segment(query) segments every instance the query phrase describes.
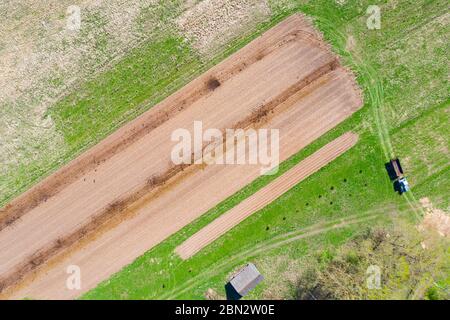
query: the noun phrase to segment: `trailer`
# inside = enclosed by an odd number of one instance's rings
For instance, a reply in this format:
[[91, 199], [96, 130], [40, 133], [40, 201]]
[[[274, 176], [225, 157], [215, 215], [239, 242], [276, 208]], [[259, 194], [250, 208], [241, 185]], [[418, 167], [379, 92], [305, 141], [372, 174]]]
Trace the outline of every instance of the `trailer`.
[[406, 192], [410, 190], [409, 184], [405, 176], [399, 159], [395, 158], [396, 159], [391, 159], [389, 163], [386, 164], [386, 168], [390, 177], [391, 180], [394, 181], [394, 189], [400, 193], [401, 194]]
[[396, 175], [396, 179], [401, 178], [403, 175], [403, 170], [401, 166], [400, 162], [398, 158], [391, 160], [390, 162], [394, 171]]

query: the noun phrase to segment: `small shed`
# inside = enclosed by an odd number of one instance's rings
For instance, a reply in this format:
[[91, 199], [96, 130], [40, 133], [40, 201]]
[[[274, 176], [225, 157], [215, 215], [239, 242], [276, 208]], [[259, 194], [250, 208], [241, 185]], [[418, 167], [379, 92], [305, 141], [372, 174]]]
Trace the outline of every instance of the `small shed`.
[[[226, 286], [227, 290], [227, 294], [228, 298], [233, 299], [239, 299], [244, 296], [248, 294], [249, 291], [256, 287], [257, 284], [261, 282], [264, 278], [253, 263], [248, 263], [245, 267], [238, 271], [236, 275], [232, 277]], [[231, 289], [239, 296], [233, 296], [229, 291]]]

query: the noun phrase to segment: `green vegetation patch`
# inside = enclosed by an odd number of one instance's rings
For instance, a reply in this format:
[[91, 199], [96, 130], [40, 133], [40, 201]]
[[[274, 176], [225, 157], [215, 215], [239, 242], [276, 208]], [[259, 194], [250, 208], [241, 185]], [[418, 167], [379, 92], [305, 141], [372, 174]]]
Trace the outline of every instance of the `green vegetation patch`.
[[328, 262], [322, 263], [321, 254], [312, 259], [307, 267], [302, 270], [301, 275], [295, 283], [293, 298], [303, 299], [413, 299], [421, 297], [434, 300], [443, 299], [448, 299], [449, 293], [441, 289], [444, 287], [432, 281], [436, 276], [443, 277], [445, 273], [437, 275], [429, 272], [436, 270], [440, 272], [445, 272], [445, 268], [448, 242], [433, 241], [427, 241], [428, 248], [424, 249], [416, 244], [423, 241], [423, 237], [415, 228], [400, 221], [381, 228], [367, 227], [357, 233], [353, 239], [334, 251]]
[[[364, 92], [365, 106], [352, 117], [281, 165], [280, 175], [319, 148], [346, 131], [353, 130], [361, 134], [357, 146], [230, 231], [189, 260], [183, 261], [172, 253], [175, 247], [195, 232], [264, 186], [276, 177], [262, 177], [220, 204], [193, 223], [146, 253], [114, 276], [83, 296], [87, 299], [160, 298], [203, 298], [210, 287], [218, 298], [224, 294], [223, 285], [231, 272], [250, 259], [260, 266], [267, 280], [248, 297], [293, 297], [297, 291], [295, 279], [310, 265], [310, 258], [315, 256], [322, 268], [329, 268], [341, 254], [338, 248], [356, 236], [364, 225], [389, 225], [391, 214], [402, 212], [414, 223], [418, 222], [409, 210], [409, 203], [395, 193], [384, 169], [384, 164], [390, 156], [399, 155], [412, 185], [411, 197], [432, 195], [433, 205], [447, 207], [446, 192], [449, 188], [448, 143], [448, 98], [449, 94], [447, 54], [448, 50], [448, 2], [444, 0], [392, 1], [347, 0], [341, 6], [337, 1], [321, 0], [313, 1], [271, 0], [272, 20], [257, 27], [249, 36], [236, 39], [209, 61], [197, 54], [180, 34], [162, 28], [151, 31], [154, 37], [133, 50], [124, 59], [112, 63], [107, 70], [88, 80], [57, 103], [49, 112], [68, 147], [57, 160], [25, 165], [7, 182], [16, 189], [0, 196], [0, 205], [99, 141], [126, 122], [141, 114], [208, 68], [222, 60], [292, 13], [301, 11], [311, 17], [346, 65], [353, 69]], [[144, 31], [148, 29], [147, 19], [160, 19], [167, 25], [180, 11], [180, 3], [174, 0], [167, 8], [160, 2], [151, 7], [137, 19]], [[427, 299], [441, 298], [449, 279], [436, 273], [437, 277], [434, 286], [428, 284], [418, 285]], [[379, 4], [382, 11], [382, 30], [368, 30], [366, 24], [368, 5]], [[396, 273], [401, 284], [410, 280], [411, 266], [408, 261], [400, 259]], [[359, 248], [354, 248], [347, 262], [353, 264], [359, 260]], [[109, 44], [110, 38], [96, 38], [99, 51]], [[280, 281], [276, 270], [284, 270], [287, 276]], [[93, 27], [102, 22], [92, 15]], [[340, 228], [326, 229], [334, 224]], [[171, 6], [177, 10], [165, 10]]]
[[[278, 255], [277, 245], [283, 247], [283, 253], [290, 252], [295, 256], [295, 252], [290, 249], [290, 241], [284, 246], [283, 241], [300, 235], [303, 229], [321, 223], [325, 224], [336, 221], [333, 225], [348, 220], [348, 216], [362, 217], [373, 214], [376, 219], [386, 214], [382, 207], [372, 213], [374, 203], [390, 202], [391, 194], [388, 180], [383, 169], [372, 164], [383, 162], [381, 151], [377, 148], [373, 137], [362, 137], [370, 142], [359, 144], [325, 168], [295, 187], [268, 206], [250, 217], [189, 260], [184, 261], [175, 255], [173, 250], [192, 234], [260, 188], [275, 177], [262, 177], [216, 207], [196, 221], [151, 250], [114, 276], [83, 297], [96, 299], [113, 298], [151, 299], [162, 298], [203, 298], [208, 287], [222, 289], [227, 274], [247, 260], [258, 256]], [[341, 134], [341, 130], [335, 130], [322, 139], [309, 146], [280, 167], [281, 174], [320, 147], [324, 142]], [[335, 242], [332, 235], [325, 232], [323, 241]], [[187, 283], [194, 283], [193, 287], [180, 293]], [[267, 248], [275, 244], [273, 253]], [[351, 223], [348, 229], [356, 230]], [[366, 155], [363, 160], [360, 156], [361, 152]], [[345, 235], [350, 236], [353, 232], [349, 232]], [[352, 125], [348, 122], [347, 129]]]
[[[298, 291], [294, 280], [312, 264], [310, 258], [316, 256], [323, 268], [328, 268], [339, 254], [338, 248], [360, 233], [367, 225], [383, 227], [392, 224], [391, 216], [404, 216], [409, 223], [418, 223], [417, 216], [411, 213], [409, 202], [395, 193], [384, 169], [384, 164], [390, 157], [397, 154], [406, 160], [407, 174], [411, 174], [412, 198], [417, 189], [423, 195], [437, 192], [432, 183], [448, 181], [448, 167], [442, 157], [442, 141], [427, 128], [430, 123], [442, 130], [446, 120], [447, 110], [440, 105], [446, 101], [449, 87], [445, 78], [446, 62], [442, 38], [447, 26], [434, 20], [442, 20], [447, 8], [446, 1], [396, 1], [395, 5], [384, 1], [346, 1], [342, 6], [333, 1], [275, 1], [269, 1], [273, 12], [272, 22], [260, 26], [256, 34], [270, 27], [294, 12], [301, 11], [312, 17], [334, 49], [356, 73], [365, 96], [365, 107], [344, 123], [309, 146], [281, 165], [281, 174], [320, 147], [347, 130], [355, 130], [361, 134], [359, 144], [332, 163], [285, 194], [276, 201], [243, 222], [187, 261], [182, 261], [173, 252], [174, 248], [211, 221], [271, 181], [275, 177], [262, 177], [216, 207], [194, 222], [149, 251], [114, 276], [83, 296], [84, 299], [134, 298], [138, 299], [161, 298], [224, 298], [224, 285], [231, 272], [247, 261], [253, 261], [260, 267], [266, 277], [265, 282], [253, 291], [247, 298], [293, 298]], [[438, 154], [439, 173], [421, 170], [420, 166], [407, 160], [417, 158], [416, 131], [422, 132], [430, 158]], [[368, 30], [366, 24], [366, 8], [376, 3], [382, 8], [382, 30]], [[397, 280], [406, 285], [410, 268], [409, 262], [400, 258]], [[425, 287], [422, 296], [437, 297], [439, 289]], [[355, 248], [348, 261], [355, 264], [359, 261], [360, 252]], [[436, 38], [428, 40], [421, 30], [435, 31]], [[281, 279], [276, 270], [284, 270], [286, 278]], [[251, 39], [245, 39], [235, 46], [235, 50]], [[338, 229], [328, 230], [328, 225], [340, 225]], [[446, 283], [437, 272], [438, 284]], [[375, 295], [370, 298], [380, 298], [388, 295]], [[369, 219], [362, 223], [356, 218]], [[398, 51], [404, 50], [400, 60]], [[436, 181], [436, 174], [444, 176]], [[224, 51], [223, 57], [233, 51]]]
[[126, 121], [133, 118], [161, 100], [180, 85], [180, 79], [187, 81], [186, 77], [201, 66], [198, 58], [188, 45], [179, 38], [172, 36], [168, 36], [153, 42], [148, 42], [140, 48], [135, 50], [111, 69], [85, 84], [78, 90], [68, 96], [51, 109], [50, 114], [55, 121], [58, 129], [64, 136], [66, 142], [72, 150], [78, 150], [83, 146], [92, 144], [93, 139], [99, 139]]

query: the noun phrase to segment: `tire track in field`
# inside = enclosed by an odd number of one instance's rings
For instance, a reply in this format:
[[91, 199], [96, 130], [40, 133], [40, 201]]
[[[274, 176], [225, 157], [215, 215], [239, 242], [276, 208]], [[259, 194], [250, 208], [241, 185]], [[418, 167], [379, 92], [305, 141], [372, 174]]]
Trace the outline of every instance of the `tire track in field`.
[[[295, 30], [288, 33], [280, 40], [270, 43], [255, 52], [248, 53], [244, 52], [240, 54], [246, 58], [242, 60], [238, 58], [236, 63], [232, 63], [229, 67], [222, 69], [215, 67], [189, 84], [192, 88], [191, 92], [184, 90], [173, 99], [173, 103], [166, 108], [164, 102], [160, 103], [148, 114], [144, 114], [139, 124], [129, 125], [120, 139], [111, 140], [111, 137], [80, 156], [41, 182], [0, 209], [0, 230], [12, 225], [25, 214], [57, 194], [67, 186], [88, 172], [94, 170], [100, 163], [104, 162], [116, 154], [124, 150], [187, 108], [195, 102], [211, 93], [215, 89], [214, 84], [216, 80], [221, 85], [276, 50], [296, 41], [308, 41], [320, 48], [328, 50], [327, 46], [314, 38], [312, 34], [303, 30]], [[294, 87], [286, 92], [298, 91], [340, 66], [339, 62], [335, 60], [329, 64], [317, 70], [298, 82]], [[275, 100], [261, 107], [263, 113], [267, 113], [276, 106], [279, 101]], [[258, 113], [254, 113], [254, 118], [258, 117]], [[283, 95], [278, 100], [283, 101]], [[239, 128], [239, 122], [235, 128]]]
[[216, 275], [228, 267], [232, 263], [236, 263], [252, 256], [255, 256], [266, 251], [278, 248], [293, 242], [309, 237], [333, 230], [343, 228], [347, 226], [371, 220], [376, 218], [381, 215], [382, 212], [373, 214], [369, 214], [365, 216], [355, 215], [325, 223], [321, 222], [312, 226], [280, 235], [266, 241], [254, 247], [227, 258], [223, 261], [204, 272], [187, 281], [185, 281], [182, 288], [177, 287], [165, 294], [160, 295], [160, 299], [175, 299], [174, 293], [178, 295], [193, 288], [196, 284], [197, 280], [201, 279], [210, 278]]
[[[364, 88], [367, 89], [370, 100], [369, 106], [370, 105], [377, 129], [377, 133], [384, 155], [385, 161], [395, 158], [395, 153], [389, 131], [389, 128], [385, 117], [384, 102], [384, 88], [381, 80], [378, 76], [376, 71], [370, 64], [365, 62], [366, 58], [355, 55], [350, 51], [346, 50], [346, 53], [350, 56], [350, 60], [358, 69], [362, 75], [361, 81], [365, 83]], [[415, 215], [416, 221], [420, 221], [425, 212], [416, 199], [412, 190], [411, 190], [404, 194], [404, 198]], [[321, 18], [320, 22], [326, 26], [333, 38], [341, 39], [344, 44], [348, 36], [347, 35], [331, 26], [335, 25], [331, 21]]]
[[276, 200], [295, 186], [313, 174], [329, 164], [342, 155], [356, 144], [359, 136], [351, 132], [347, 132], [324, 146], [308, 157], [304, 159], [288, 171], [227, 212], [222, 215], [200, 230], [175, 249], [175, 251], [183, 260], [193, 256], [222, 235], [234, 228], [241, 222]]
[[[181, 173], [192, 165], [180, 164], [182, 165], [175, 165], [162, 174], [149, 177], [147, 182], [138, 190], [109, 204], [97, 214], [93, 215], [89, 221], [70, 233], [60, 237], [48, 245], [29, 256], [12, 272], [3, 277], [0, 277], [0, 292], [11, 286], [15, 285], [28, 274], [36, 270], [51, 258], [69, 249], [80, 241], [92, 235], [100, 226], [104, 225], [114, 217], [119, 215], [134, 203], [150, 192], [164, 185], [171, 179], [177, 179], [177, 175]], [[338, 60], [333, 60], [329, 63], [324, 65], [286, 89], [269, 101], [262, 105], [256, 110], [245, 118], [234, 125], [233, 128], [247, 128], [256, 124], [263, 119], [268, 117], [280, 105], [281, 105], [297, 92], [299, 92], [317, 81], [322, 77], [339, 67]]]
[[[366, 83], [365, 87], [367, 88], [371, 107], [377, 130], [377, 134], [386, 160], [396, 157], [395, 154], [387, 123], [384, 112], [384, 89], [375, 69], [361, 58], [352, 54], [351, 52], [347, 51], [350, 56], [351, 61], [356, 65], [363, 75], [362, 81]], [[422, 207], [417, 205], [419, 203], [411, 189], [410, 191], [404, 194], [404, 197], [407, 208], [403, 211], [413, 210], [416, 221], [421, 221], [424, 211]], [[265, 251], [260, 249], [248, 250], [240, 254], [232, 257], [227, 261], [220, 264], [210, 273], [210, 277], [216, 274], [227, 266], [227, 262], [236, 260], [240, 257], [244, 258], [246, 254], [250, 255]], [[331, 27], [335, 23], [321, 18], [320, 22], [328, 26], [328, 29], [333, 36], [342, 39], [348, 38], [345, 34]], [[330, 227], [324, 227], [316, 230], [306, 231], [308, 228], [303, 229], [303, 238], [316, 235], [329, 230]], [[289, 242], [293, 241], [301, 236], [294, 235], [285, 240], [276, 241], [271, 245], [264, 245], [268, 248], [275, 248], [279, 246], [283, 246], [285, 242], [289, 243], [288, 239], [295, 239]], [[179, 294], [191, 289], [194, 285], [190, 285], [180, 290], [172, 290], [169, 296], [164, 295], [160, 296], [166, 298], [175, 297], [170, 295], [175, 291]], [[353, 223], [348, 221], [340, 223], [341, 227]], [[377, 216], [369, 216], [373, 219]], [[206, 275], [202, 273], [202, 278]], [[193, 283], [189, 279], [188, 283]], [[193, 279], [198, 279], [198, 276]], [[295, 234], [298, 232], [292, 232]]]
[[[176, 287], [164, 294], [158, 295], [162, 299], [175, 299], [179, 294], [187, 291], [195, 287], [197, 281], [202, 281], [206, 278], [210, 278], [224, 271], [230, 264], [245, 260], [269, 250], [275, 249], [299, 240], [333, 230], [375, 219], [387, 213], [387, 211], [394, 210], [399, 213], [404, 213], [410, 211], [410, 203], [405, 203], [404, 205], [400, 205], [389, 204], [376, 209], [366, 211], [362, 214], [356, 214], [326, 222], [322, 222], [297, 230], [278, 235], [272, 238], [267, 240], [256, 246], [245, 250], [223, 260], [208, 271], [197, 275], [193, 278], [183, 282], [183, 286]], [[186, 285], [188, 287], [182, 287]], [[171, 268], [176, 268], [176, 266]]]

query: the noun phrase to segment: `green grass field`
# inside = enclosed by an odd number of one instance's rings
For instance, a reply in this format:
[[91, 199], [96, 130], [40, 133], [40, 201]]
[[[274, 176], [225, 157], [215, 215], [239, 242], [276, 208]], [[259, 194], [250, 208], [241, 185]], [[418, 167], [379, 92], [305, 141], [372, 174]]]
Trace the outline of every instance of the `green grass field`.
[[[161, 27], [151, 31], [152, 37], [101, 73], [82, 83], [48, 110], [66, 146], [58, 155], [22, 165], [2, 182], [1, 206], [102, 139], [128, 121], [136, 117], [294, 12], [302, 12], [311, 17], [346, 65], [354, 70], [365, 97], [365, 107], [349, 119], [282, 164], [278, 176], [328, 142], [349, 130], [360, 133], [360, 140], [355, 147], [220, 238], [189, 260], [183, 261], [172, 253], [174, 248], [195, 232], [275, 178], [271, 175], [260, 178], [142, 256], [111, 278], [84, 295], [81, 299], [98, 299], [205, 298], [205, 292], [210, 288], [223, 298], [225, 281], [232, 271], [248, 261], [254, 262], [266, 278], [247, 298], [290, 298], [294, 296], [293, 279], [317, 257], [326, 262], [329, 255], [370, 226], [392, 227], [399, 219], [413, 225], [419, 222], [421, 211], [410, 209], [422, 197], [429, 197], [434, 206], [447, 210], [449, 203], [449, 106], [448, 60], [449, 44], [448, 2], [444, 0], [385, 1], [347, 0], [342, 6], [331, 0], [304, 1], [292, 0], [268, 0], [273, 14], [270, 20], [240, 36], [208, 58], [201, 55], [172, 28], [172, 19], [180, 14], [180, 1], [168, 1], [142, 14], [139, 20], [145, 30], [147, 18], [161, 19]], [[413, 191], [402, 197], [395, 194], [384, 168], [384, 163], [392, 156], [400, 156]], [[381, 7], [382, 25], [380, 30], [368, 30], [366, 8], [374, 3]], [[449, 286], [448, 276], [434, 279], [440, 287]], [[107, 39], [97, 39], [100, 51]], [[100, 22], [93, 17], [93, 25]]]
[[[220, 296], [224, 296], [224, 285], [229, 274], [245, 262], [254, 261], [267, 279], [248, 298], [292, 297], [292, 277], [301, 272], [311, 258], [328, 254], [369, 226], [391, 226], [399, 218], [417, 225], [421, 212], [410, 208], [421, 197], [428, 196], [436, 207], [448, 208], [449, 170], [448, 138], [449, 103], [448, 66], [446, 54], [449, 48], [446, 39], [449, 30], [446, 1], [375, 1], [382, 9], [382, 30], [368, 30], [366, 25], [368, 1], [348, 1], [342, 6], [330, 1], [299, 2], [295, 1], [271, 1], [273, 20], [254, 31], [256, 35], [296, 11], [301, 11], [312, 17], [326, 38], [343, 58], [344, 63], [354, 70], [365, 95], [365, 107], [348, 120], [281, 165], [279, 175], [323, 145], [347, 130], [354, 130], [361, 135], [358, 145], [328, 166], [291, 190], [276, 201], [251, 217], [187, 261], [183, 261], [173, 254], [173, 249], [192, 234], [269, 182], [275, 177], [262, 177], [219, 205], [196, 221], [151, 250], [108, 280], [81, 298], [90, 299], [205, 298], [205, 293], [210, 287]], [[413, 189], [409, 195], [401, 197], [394, 193], [383, 164], [394, 155], [400, 156]], [[250, 41], [250, 37], [236, 41], [235, 49]], [[331, 230], [327, 227], [344, 221], [342, 227]], [[435, 279], [442, 285], [448, 285], [448, 279]], [[233, 51], [228, 50], [217, 57], [225, 56]]]

